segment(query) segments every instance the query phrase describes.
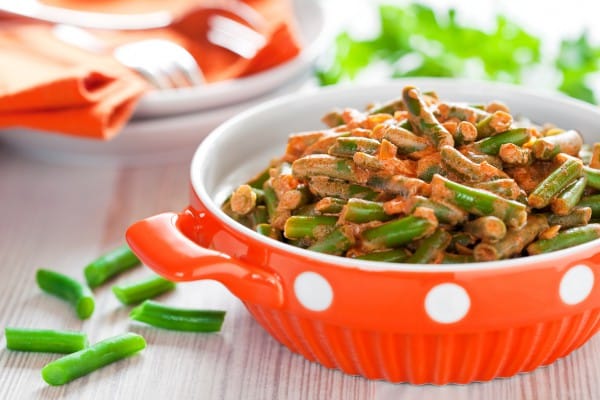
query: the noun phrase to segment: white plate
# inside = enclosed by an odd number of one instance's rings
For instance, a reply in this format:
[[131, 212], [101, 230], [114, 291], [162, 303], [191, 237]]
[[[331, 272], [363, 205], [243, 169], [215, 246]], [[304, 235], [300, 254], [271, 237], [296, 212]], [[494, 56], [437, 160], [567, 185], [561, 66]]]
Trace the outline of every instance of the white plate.
[[242, 78], [219, 82], [203, 86], [188, 88], [150, 92], [141, 99], [135, 112], [135, 117], [155, 117], [187, 113], [241, 102], [264, 94], [277, 88], [286, 82], [311, 68], [314, 61], [324, 50], [330, 38], [331, 32], [328, 25], [324, 9], [319, 0], [294, 0], [293, 5], [299, 33], [303, 48], [297, 56], [286, 62], [268, 70]]

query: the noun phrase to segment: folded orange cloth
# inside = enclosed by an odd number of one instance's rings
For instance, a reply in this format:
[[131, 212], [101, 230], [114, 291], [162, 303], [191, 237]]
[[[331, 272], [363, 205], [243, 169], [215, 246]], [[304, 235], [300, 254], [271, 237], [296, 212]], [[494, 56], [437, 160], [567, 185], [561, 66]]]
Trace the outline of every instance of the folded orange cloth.
[[[6, 18], [0, 25], [0, 128], [19, 126], [95, 139], [110, 139], [120, 131], [132, 115], [137, 101], [150, 87], [142, 78], [117, 62], [110, 54], [102, 55], [91, 53], [62, 42], [53, 36], [50, 25]], [[269, 68], [293, 57], [300, 51], [299, 43], [294, 33], [293, 15], [289, 1], [275, 0], [245, 0], [249, 5], [262, 14], [266, 23], [261, 31], [267, 39], [267, 44], [249, 61], [227, 50], [209, 43], [199, 28], [194, 26], [190, 29], [178, 30], [167, 28], [144, 31], [112, 32], [93, 32], [113, 47], [136, 40], [152, 38], [166, 38], [182, 44], [196, 58], [208, 83], [248, 75]], [[114, 12], [134, 11], [138, 12], [153, 11], [160, 7], [171, 9], [176, 5], [181, 13], [186, 7], [199, 6], [198, 0], [136, 0], [120, 1], [98, 0], [53, 0], [52, 4], [79, 9], [94, 7], [97, 11]], [[136, 7], [125, 10], [122, 5], [130, 3]]]

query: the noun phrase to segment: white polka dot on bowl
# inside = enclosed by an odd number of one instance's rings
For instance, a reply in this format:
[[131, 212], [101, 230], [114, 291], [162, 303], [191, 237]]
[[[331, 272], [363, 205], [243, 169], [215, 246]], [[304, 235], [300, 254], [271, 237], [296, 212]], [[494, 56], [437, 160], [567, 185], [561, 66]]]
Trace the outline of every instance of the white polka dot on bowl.
[[426, 296], [424, 304], [427, 315], [433, 320], [439, 323], [448, 324], [457, 322], [464, 318], [470, 309], [470, 297], [464, 288], [457, 284], [453, 283], [444, 283], [436, 286], [431, 289]]
[[565, 304], [572, 305], [580, 303], [586, 299], [592, 291], [594, 284], [594, 274], [590, 267], [583, 264], [579, 264], [566, 271], [561, 280], [559, 288], [559, 294], [561, 299]]
[[299, 274], [294, 281], [294, 289], [295, 295], [299, 302], [306, 308], [313, 311], [323, 311], [329, 308], [333, 300], [333, 290], [329, 282], [324, 277], [317, 273], [308, 271]]

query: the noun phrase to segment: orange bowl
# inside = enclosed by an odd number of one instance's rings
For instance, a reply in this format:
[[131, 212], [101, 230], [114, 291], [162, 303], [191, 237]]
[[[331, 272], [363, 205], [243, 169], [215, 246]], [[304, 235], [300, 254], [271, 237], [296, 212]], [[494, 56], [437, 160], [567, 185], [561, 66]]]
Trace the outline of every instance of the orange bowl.
[[538, 122], [551, 122], [559, 126], [579, 130], [589, 143], [600, 126], [600, 109], [556, 94], [544, 94], [508, 85], [445, 79], [413, 79], [396, 81], [374, 86], [335, 87], [275, 100], [243, 113], [217, 128], [199, 147], [192, 162], [190, 206], [181, 212], [156, 215], [135, 223], [127, 231], [127, 242], [142, 261], [159, 274], [175, 281], [214, 279], [221, 282], [244, 303], [251, 314], [272, 336], [291, 350], [325, 366], [368, 378], [419, 384], [465, 383], [509, 376], [548, 364], [578, 348], [596, 333], [600, 325], [600, 290], [594, 286], [600, 267], [600, 240], [548, 254], [494, 262], [448, 265], [419, 265], [362, 261], [312, 252], [264, 237], [229, 218], [219, 207], [234, 187], [248, 180], [274, 157], [283, 153], [289, 133], [320, 128], [320, 116], [335, 106], [363, 108], [369, 102], [397, 97], [407, 83], [413, 84], [425, 90], [435, 90], [444, 98], [457, 101], [482, 102], [501, 100], [508, 104], [514, 114], [520, 114]]

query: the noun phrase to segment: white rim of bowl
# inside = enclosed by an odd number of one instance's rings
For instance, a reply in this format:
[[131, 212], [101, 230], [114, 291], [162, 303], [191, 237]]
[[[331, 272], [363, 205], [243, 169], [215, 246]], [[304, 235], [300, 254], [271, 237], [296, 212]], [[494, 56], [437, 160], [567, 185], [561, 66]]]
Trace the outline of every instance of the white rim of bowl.
[[382, 87], [392, 85], [404, 85], [409, 82], [418, 86], [434, 83], [475, 84], [492, 87], [496, 90], [503, 90], [539, 98], [541, 100], [551, 97], [572, 106], [588, 108], [590, 112], [600, 114], [600, 109], [588, 104], [553, 91], [544, 91], [504, 83], [446, 78], [415, 78], [393, 80], [386, 83], [368, 84], [346, 84], [321, 88], [312, 92], [291, 94], [276, 98], [251, 108], [226, 121], [213, 130], [204, 140], [195, 152], [190, 168], [190, 176], [193, 189], [207, 210], [230, 228], [259, 242], [266, 246], [272, 247], [304, 259], [322, 262], [345, 268], [358, 269], [368, 271], [386, 272], [435, 273], [506, 269], [523, 266], [523, 264], [548, 262], [549, 266], [554, 266], [557, 258], [571, 258], [575, 263], [578, 259], [577, 253], [586, 252], [600, 245], [600, 239], [565, 249], [544, 254], [494, 261], [459, 264], [411, 264], [361, 260], [315, 252], [271, 239], [254, 231], [235, 221], [224, 213], [209, 195], [199, 175], [203, 169], [195, 167], [205, 158], [204, 153], [210, 151], [212, 144], [222, 132], [254, 115], [262, 113], [274, 107], [279, 107], [330, 92], [339, 92], [341, 99], [346, 92], [360, 91], [362, 89]]

